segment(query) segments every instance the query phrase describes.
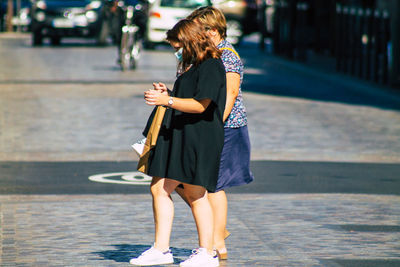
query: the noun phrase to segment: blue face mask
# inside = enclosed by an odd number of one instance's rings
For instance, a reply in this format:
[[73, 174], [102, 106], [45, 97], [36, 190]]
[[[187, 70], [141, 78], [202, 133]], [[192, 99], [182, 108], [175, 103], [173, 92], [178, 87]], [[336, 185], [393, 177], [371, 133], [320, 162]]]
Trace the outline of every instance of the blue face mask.
[[183, 48], [181, 47], [176, 53], [175, 51], [175, 55], [178, 60], [178, 61], [182, 61], [182, 56]]

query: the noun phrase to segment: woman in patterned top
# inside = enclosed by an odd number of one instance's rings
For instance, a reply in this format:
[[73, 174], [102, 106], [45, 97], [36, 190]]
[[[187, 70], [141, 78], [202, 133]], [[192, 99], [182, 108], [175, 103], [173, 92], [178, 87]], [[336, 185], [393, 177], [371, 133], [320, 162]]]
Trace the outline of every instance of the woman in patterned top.
[[242, 185], [250, 183], [254, 178], [249, 168], [250, 162], [250, 144], [247, 123], [247, 117], [242, 95], [241, 88], [243, 77], [243, 64], [238, 54], [230, 43], [226, 39], [226, 21], [224, 16], [221, 11], [213, 7], [202, 7], [194, 11], [188, 18], [202, 25], [210, 38], [214, 43], [222, 52], [221, 58], [225, 68], [226, 74], [227, 93], [225, 109], [223, 118], [225, 122], [224, 127], [225, 136], [220, 165], [217, 186], [215, 193], [209, 193], [209, 199], [213, 209], [214, 219], [214, 246], [217, 250], [221, 259], [227, 259], [227, 251], [224, 239], [230, 234], [226, 231], [227, 211], [227, 198], [224, 190], [229, 187]]

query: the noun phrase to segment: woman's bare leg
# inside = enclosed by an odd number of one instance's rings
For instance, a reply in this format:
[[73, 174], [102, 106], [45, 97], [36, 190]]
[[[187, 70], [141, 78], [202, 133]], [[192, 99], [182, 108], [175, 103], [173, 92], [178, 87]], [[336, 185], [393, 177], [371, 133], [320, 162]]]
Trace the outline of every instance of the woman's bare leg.
[[226, 234], [227, 212], [228, 207], [227, 204], [227, 199], [224, 189], [215, 193], [209, 193], [208, 198], [211, 205], [213, 211], [214, 221], [214, 247], [221, 253], [226, 253], [226, 249], [225, 240]]
[[[175, 190], [179, 196], [183, 199], [186, 204], [190, 207], [190, 204], [187, 199], [184, 193], [184, 188], [178, 187]], [[229, 237], [231, 233], [226, 229], [226, 217], [225, 220], [225, 224], [224, 235], [224, 239], [228, 238]], [[224, 192], [225, 196], [225, 199], [222, 199], [221, 204], [225, 206], [225, 213], [227, 213], [227, 202], [226, 195]], [[214, 206], [217, 206], [218, 204], [218, 199], [215, 203], [211, 203], [212, 199], [209, 197], [209, 199], [210, 203], [212, 206], [212, 207], [214, 211]], [[214, 194], [214, 193], [209, 193], [209, 195]], [[215, 231], [217, 230], [215, 229], [214, 229]], [[215, 212], [213, 213], [215, 214]], [[215, 215], [213, 216], [215, 217]], [[219, 219], [218, 221], [220, 221]]]
[[154, 177], [151, 184], [151, 192], [153, 199], [153, 212], [155, 227], [155, 240], [154, 247], [161, 251], [165, 251], [169, 249], [169, 243], [173, 220], [174, 214], [174, 205], [172, 199], [170, 195], [175, 189], [175, 188], [179, 183], [178, 181], [164, 178]]
[[213, 236], [214, 232], [213, 221], [213, 212], [210, 204], [208, 198], [206, 189], [203, 187], [195, 185], [185, 184], [185, 194], [187, 199], [190, 204], [192, 211], [196, 224], [198, 232], [199, 242], [199, 246], [207, 249], [208, 253], [213, 254]]

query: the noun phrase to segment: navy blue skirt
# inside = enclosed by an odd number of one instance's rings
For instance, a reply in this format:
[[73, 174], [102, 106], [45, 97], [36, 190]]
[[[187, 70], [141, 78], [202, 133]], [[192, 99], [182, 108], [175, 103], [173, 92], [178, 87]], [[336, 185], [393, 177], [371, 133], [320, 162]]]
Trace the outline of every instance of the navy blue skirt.
[[221, 158], [218, 178], [217, 183], [216, 192], [233, 186], [237, 186], [247, 184], [253, 181], [254, 177], [250, 170], [250, 143], [247, 125], [239, 128], [224, 128], [225, 136], [223, 149], [221, 154]]

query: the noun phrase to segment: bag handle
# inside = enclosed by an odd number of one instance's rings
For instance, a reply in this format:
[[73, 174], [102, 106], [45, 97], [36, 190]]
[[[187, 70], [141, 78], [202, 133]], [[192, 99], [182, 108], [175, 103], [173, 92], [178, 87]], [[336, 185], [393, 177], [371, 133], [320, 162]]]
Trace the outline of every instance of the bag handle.
[[220, 48], [220, 50], [228, 50], [232, 52], [240, 59], [240, 57], [238, 53], [233, 49], [228, 47], [222, 47], [224, 48]]

